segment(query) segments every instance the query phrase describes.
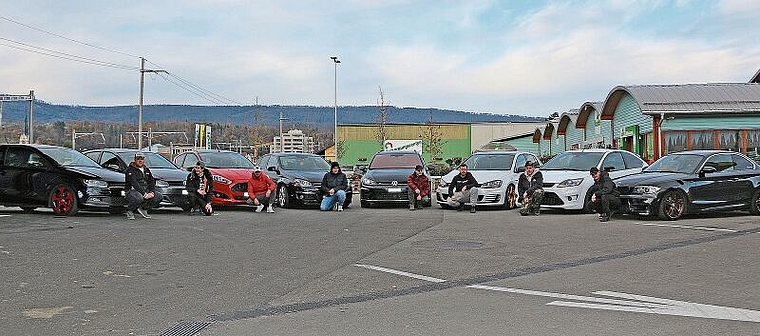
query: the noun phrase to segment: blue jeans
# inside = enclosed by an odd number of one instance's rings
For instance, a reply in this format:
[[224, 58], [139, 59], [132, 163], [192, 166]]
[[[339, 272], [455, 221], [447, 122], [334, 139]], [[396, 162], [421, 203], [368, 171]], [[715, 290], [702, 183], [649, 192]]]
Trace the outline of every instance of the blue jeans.
[[331, 210], [336, 203], [342, 206], [344, 204], [346, 197], [346, 192], [343, 190], [338, 190], [330, 197], [329, 194], [325, 194], [323, 198], [320, 206], [320, 210], [325, 211]]

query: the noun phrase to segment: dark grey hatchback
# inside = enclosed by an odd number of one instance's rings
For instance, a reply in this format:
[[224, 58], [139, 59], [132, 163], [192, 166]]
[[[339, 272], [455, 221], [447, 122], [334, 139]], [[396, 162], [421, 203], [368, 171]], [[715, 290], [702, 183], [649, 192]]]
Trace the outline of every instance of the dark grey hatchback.
[[[375, 154], [361, 179], [360, 200], [362, 207], [370, 207], [381, 203], [392, 204], [408, 204], [407, 183], [407, 178], [415, 169], [416, 165], [421, 165], [425, 167], [423, 158], [420, 154], [414, 151], [383, 151]], [[429, 201], [425, 206], [429, 207], [431, 205]], [[429, 175], [425, 169], [423, 174]]]

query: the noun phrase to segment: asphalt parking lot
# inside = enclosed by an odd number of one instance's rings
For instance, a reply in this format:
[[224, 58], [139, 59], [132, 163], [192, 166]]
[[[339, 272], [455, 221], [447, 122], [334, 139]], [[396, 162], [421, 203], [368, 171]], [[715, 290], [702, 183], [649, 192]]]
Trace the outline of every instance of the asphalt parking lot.
[[315, 209], [278, 209], [275, 214], [253, 213], [248, 209], [222, 209], [217, 217], [188, 216], [171, 209], [154, 211], [153, 218], [129, 221], [121, 216], [86, 212], [70, 218], [54, 218], [48, 210], [25, 215], [20, 209], [0, 207], [0, 255], [3, 283], [0, 307], [3, 335], [482, 335], [559, 335], [622, 334], [627, 335], [760, 334], [760, 260], [760, 220], [741, 212], [689, 217], [676, 223], [622, 216], [607, 223], [598, 222], [595, 215], [544, 211], [540, 217], [520, 217], [516, 210], [480, 210], [475, 214], [432, 208], [411, 212], [404, 208], [359, 208], [357, 202], [344, 212], [321, 212]]

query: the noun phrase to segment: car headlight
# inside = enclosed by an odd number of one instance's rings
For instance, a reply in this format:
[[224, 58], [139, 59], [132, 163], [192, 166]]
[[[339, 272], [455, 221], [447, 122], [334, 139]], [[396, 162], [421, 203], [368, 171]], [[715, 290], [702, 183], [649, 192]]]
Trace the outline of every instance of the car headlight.
[[213, 180], [216, 182], [222, 183], [225, 184], [230, 184], [232, 183], [231, 180], [219, 175], [212, 175]]
[[292, 184], [303, 187], [311, 187], [312, 185], [312, 183], [306, 180], [300, 179], [294, 179], [292, 182]]
[[632, 193], [635, 194], [656, 195], [659, 191], [661, 189], [660, 187], [652, 186], [636, 186], [632, 188]]
[[102, 180], [88, 179], [83, 181], [87, 187], [91, 187], [108, 188], [108, 183]]
[[168, 188], [170, 185], [166, 181], [160, 180], [156, 180], [156, 187], [163, 188]]
[[438, 185], [439, 187], [444, 188], [448, 186], [448, 183], [442, 180], [441, 179]]
[[500, 180], [495, 180], [491, 181], [481, 184], [481, 188], [490, 189], [494, 188], [498, 188], [502, 186], [502, 181]]
[[378, 183], [372, 179], [368, 178], [364, 177], [366, 178], [362, 178], [361, 183], [364, 185], [369, 185], [367, 186], [375, 185]]
[[571, 179], [565, 180], [561, 182], [557, 185], [557, 188], [563, 188], [574, 187], [578, 186], [582, 183], [583, 179], [584, 178], [580, 178], [576, 179]]

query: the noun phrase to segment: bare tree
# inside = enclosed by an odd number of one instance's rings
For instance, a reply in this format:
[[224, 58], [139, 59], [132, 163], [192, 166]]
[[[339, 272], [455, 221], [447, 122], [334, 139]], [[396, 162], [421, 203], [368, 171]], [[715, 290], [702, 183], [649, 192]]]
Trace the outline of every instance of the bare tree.
[[443, 147], [446, 143], [443, 139], [443, 133], [440, 125], [434, 123], [432, 111], [431, 110], [428, 120], [422, 128], [420, 137], [423, 139], [423, 151], [429, 154], [431, 159], [431, 163], [436, 163], [442, 159], [443, 151]]
[[386, 126], [388, 119], [388, 115], [387, 106], [385, 106], [384, 95], [382, 89], [379, 85], [380, 98], [378, 102], [378, 114], [377, 125], [375, 133], [375, 138], [380, 144], [381, 149], [387, 139], [388, 141], [388, 130]]

